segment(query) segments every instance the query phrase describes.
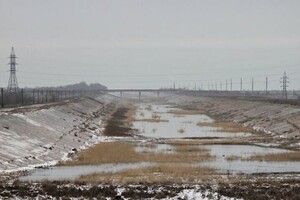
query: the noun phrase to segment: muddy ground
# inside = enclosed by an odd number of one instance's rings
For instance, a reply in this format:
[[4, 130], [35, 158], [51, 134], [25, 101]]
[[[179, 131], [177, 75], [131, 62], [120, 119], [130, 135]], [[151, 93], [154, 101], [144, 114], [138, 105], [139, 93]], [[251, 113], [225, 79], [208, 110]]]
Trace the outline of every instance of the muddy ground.
[[128, 108], [122, 106], [118, 108], [117, 109], [106, 122], [105, 128], [103, 133], [105, 136], [116, 137], [126, 137], [131, 136], [133, 130], [131, 129], [129, 125], [124, 122], [124, 121], [126, 118], [126, 113], [128, 112]]
[[[245, 176], [221, 178], [216, 179], [212, 178], [211, 182], [202, 182], [198, 184], [176, 184], [172, 183], [152, 184], [140, 183], [129, 185], [128, 184], [124, 185], [120, 184], [116, 185], [102, 183], [96, 184], [91, 184], [76, 182], [69, 182], [47, 181], [36, 183], [23, 183], [16, 181], [10, 184], [6, 183], [2, 183], [0, 186], [0, 194], [2, 199], [16, 199], [14, 198], [29, 199], [35, 198], [42, 199], [49, 199], [56, 198], [69, 199], [73, 198], [86, 199], [109, 199], [161, 199], [165, 198], [180, 199], [189, 199], [192, 195], [188, 193], [197, 194], [193, 197], [196, 199], [226, 199], [230, 198], [239, 199], [288, 199], [295, 200], [300, 199], [300, 181], [291, 177], [284, 177], [270, 178], [270, 175], [252, 175], [250, 176]], [[184, 191], [189, 191], [185, 195]]]

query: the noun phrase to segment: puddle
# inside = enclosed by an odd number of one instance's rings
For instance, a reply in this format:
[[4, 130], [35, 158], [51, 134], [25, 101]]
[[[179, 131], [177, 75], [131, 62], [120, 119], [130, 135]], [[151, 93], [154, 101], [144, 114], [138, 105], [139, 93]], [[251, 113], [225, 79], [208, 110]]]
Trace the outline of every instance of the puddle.
[[289, 150], [273, 148], [269, 147], [264, 147], [252, 145], [204, 145], [205, 147], [210, 149], [212, 154], [216, 155], [219, 158], [224, 158], [230, 156], [239, 156], [245, 158], [251, 157], [252, 156], [256, 154], [263, 154], [278, 153], [282, 153], [289, 152]]
[[201, 165], [209, 166], [215, 168], [220, 171], [225, 173], [228, 172], [233, 174], [242, 173], [246, 174], [257, 173], [281, 173], [300, 172], [300, 162], [268, 162], [262, 161], [264, 162], [256, 161], [242, 161], [238, 160], [232, 161], [225, 161], [224, 159], [224, 161], [201, 163]]
[[300, 172], [300, 162], [289, 162], [285, 161], [277, 162], [279, 161], [274, 162], [248, 161], [235, 160], [231, 161], [227, 160], [226, 157], [231, 156], [238, 156], [244, 158], [248, 158], [256, 154], [282, 153], [287, 152], [290, 150], [279, 149], [267, 147], [254, 146], [248, 145], [204, 145], [211, 150], [211, 154], [216, 156], [216, 160], [207, 162], [200, 164], [215, 168], [223, 172], [238, 173], [275, 173], [296, 172]]
[[74, 180], [82, 175], [86, 175], [94, 173], [109, 172], [116, 172], [127, 169], [132, 169], [155, 165], [153, 164], [155, 163], [146, 162], [142, 162], [140, 163], [130, 163], [110, 164], [94, 165], [72, 166], [63, 166], [51, 167], [48, 169], [36, 169], [30, 174], [26, 176], [20, 177], [19, 180], [24, 181], [41, 181], [46, 179], [49, 180]]
[[178, 138], [201, 137], [241, 137], [250, 136], [251, 133], [236, 133], [218, 132], [218, 128], [212, 127], [201, 127], [196, 124], [202, 122], [213, 122], [213, 119], [205, 115], [200, 114], [198, 115], [179, 115], [168, 113], [168, 111], [176, 109], [170, 107], [166, 105], [151, 105], [151, 109], [149, 109], [149, 106], [141, 105], [138, 109], [136, 113], [135, 118], [139, 120], [152, 119], [153, 115], [160, 118], [161, 122], [137, 121], [133, 122], [133, 128], [140, 130], [140, 134], [147, 137], [158, 138]]

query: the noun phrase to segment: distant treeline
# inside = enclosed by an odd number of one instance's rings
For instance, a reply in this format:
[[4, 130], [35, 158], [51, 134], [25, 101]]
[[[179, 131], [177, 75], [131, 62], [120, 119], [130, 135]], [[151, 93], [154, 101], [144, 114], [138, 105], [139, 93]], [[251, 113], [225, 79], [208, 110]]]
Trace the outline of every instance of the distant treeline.
[[99, 83], [94, 83], [88, 84], [85, 82], [82, 82], [78, 83], [64, 86], [52, 87], [46, 87], [28, 88], [24, 88], [27, 89], [31, 89], [48, 90], [82, 90], [107, 90], [107, 87]]

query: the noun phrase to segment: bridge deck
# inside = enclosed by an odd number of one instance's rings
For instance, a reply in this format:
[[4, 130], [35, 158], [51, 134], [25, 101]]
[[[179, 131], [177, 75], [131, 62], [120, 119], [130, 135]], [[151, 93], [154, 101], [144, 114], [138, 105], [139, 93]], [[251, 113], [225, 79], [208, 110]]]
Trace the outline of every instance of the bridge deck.
[[109, 92], [172, 92], [177, 90], [172, 90], [156, 89], [109, 89], [104, 91]]

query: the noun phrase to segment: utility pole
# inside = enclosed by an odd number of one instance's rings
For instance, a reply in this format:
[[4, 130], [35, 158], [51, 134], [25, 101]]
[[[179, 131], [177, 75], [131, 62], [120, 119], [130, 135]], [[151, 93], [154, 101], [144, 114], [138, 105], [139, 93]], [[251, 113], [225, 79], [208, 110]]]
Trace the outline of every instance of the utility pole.
[[244, 90], [243, 89], [243, 81], [241, 77], [240, 82], [240, 91]]
[[228, 91], [228, 80], [226, 78], [226, 91]]
[[14, 52], [14, 47], [12, 47], [11, 52], [11, 54], [9, 58], [10, 58], [10, 64], [9, 62], [10, 68], [10, 74], [8, 84], [7, 91], [13, 93], [17, 93], [19, 88], [18, 89], [18, 84], [16, 74], [16, 67], [17, 63], [16, 62], [16, 58], [17, 58]]
[[268, 77], [266, 75], [266, 82], [265, 80], [266, 88], [266, 94], [268, 94]]
[[35, 90], [33, 88], [32, 93], [32, 104], [35, 104]]
[[24, 105], [24, 89], [21, 89], [21, 104]]
[[5, 89], [1, 88], [1, 107], [4, 108], [4, 90]]
[[289, 83], [288, 79], [289, 79], [286, 74], [286, 73], [285, 71], [283, 77], [281, 77], [281, 82], [282, 86], [281, 84], [282, 90], [282, 98], [283, 98], [287, 99], [288, 95], [287, 93], [287, 89], [288, 85], [287, 84]]
[[41, 94], [41, 98], [43, 104], [44, 102], [44, 93], [42, 89]]
[[252, 93], [254, 90], [254, 78], [252, 76]]
[[231, 92], [233, 90], [232, 83], [232, 79], [230, 80], [231, 84]]
[[220, 83], [220, 89], [222, 92], [223, 87], [222, 89], [222, 80]]

